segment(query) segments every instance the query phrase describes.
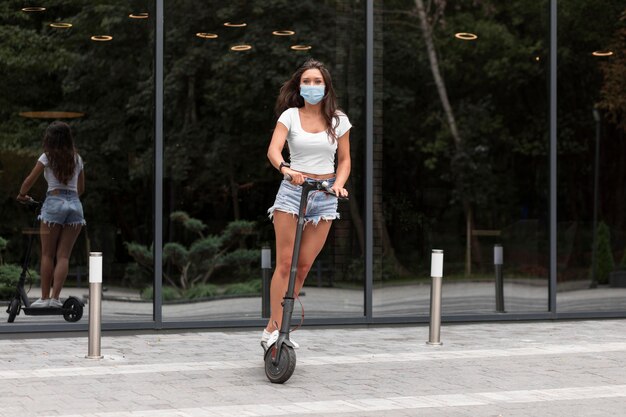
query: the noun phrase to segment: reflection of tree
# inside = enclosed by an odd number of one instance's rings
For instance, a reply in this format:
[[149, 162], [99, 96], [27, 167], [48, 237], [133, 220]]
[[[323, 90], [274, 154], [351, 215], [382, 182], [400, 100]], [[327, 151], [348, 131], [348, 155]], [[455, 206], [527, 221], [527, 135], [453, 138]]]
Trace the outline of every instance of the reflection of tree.
[[[385, 255], [394, 250], [399, 262], [413, 269], [418, 257], [445, 233], [456, 239], [467, 225], [469, 207], [473, 207], [474, 222], [481, 227], [497, 229], [519, 219], [522, 210], [528, 218], [540, 219], [545, 208], [547, 181], [546, 37], [547, 31], [546, 0], [453, 2], [384, 0], [384, 27], [376, 28], [384, 46], [379, 52], [384, 89], [378, 97], [384, 110], [379, 136], [384, 136], [383, 163], [380, 167], [382, 202], [375, 207], [381, 221], [375, 220]], [[217, 231], [234, 218], [260, 219], [278, 178], [264, 156], [275, 120], [272, 109], [279, 85], [310, 54], [330, 64], [346, 111], [353, 120], [362, 119], [362, 48], [364, 37], [363, 2], [290, 2], [267, 0], [198, 3], [191, 0], [166, 0], [165, 121], [166, 211], [185, 210]], [[43, 122], [18, 118], [19, 110], [59, 109], [84, 111], [88, 116], [74, 124], [81, 153], [86, 157], [88, 177], [87, 211], [100, 216], [90, 227], [103, 224], [108, 234], [120, 233], [123, 240], [151, 240], [151, 219], [145, 212], [151, 198], [153, 147], [153, 20], [129, 21], [126, 12], [135, 7], [152, 11], [152, 2], [109, 0], [55, 2], [49, 16], [18, 13], [23, 1], [0, 1], [0, 76], [0, 151], [4, 161], [3, 192], [11, 197], [15, 189], [6, 181], [21, 155], [38, 153]], [[621, 1], [584, 0], [559, 4], [559, 75], [559, 117], [559, 216], [583, 220], [590, 207], [587, 185], [590, 137], [594, 137], [590, 106], [598, 100], [598, 61], [588, 52], [605, 46], [606, 33], [613, 34], [614, 56], [605, 60], [602, 104], [614, 123], [624, 123], [624, 34], [610, 25], [624, 8]], [[601, 173], [604, 189], [602, 215], [612, 225], [624, 223], [623, 164], [606, 163], [601, 164], [612, 175]], [[350, 206], [355, 241], [362, 241], [360, 164], [362, 141], [355, 123], [353, 195]], [[479, 28], [481, 37], [475, 43], [455, 41], [451, 29]], [[606, 159], [625, 150], [614, 131], [606, 128]], [[115, 33], [114, 42], [97, 44], [88, 40], [92, 30]], [[75, 27], [65, 32], [51, 30], [46, 22], [62, 19], [73, 20]], [[244, 41], [253, 45], [251, 52], [234, 53], [228, 47]], [[295, 38], [273, 37], [270, 30], [294, 28]], [[290, 51], [292, 42], [314, 45], [311, 53]], [[246, 29], [224, 28], [225, 20], [247, 20]], [[217, 40], [197, 38], [195, 32], [218, 32]], [[14, 213], [8, 196], [3, 203], [3, 213]]]
[[608, 46], [608, 50], [614, 53], [610, 60], [601, 65], [601, 69], [604, 76], [604, 80], [601, 91], [602, 95], [602, 99], [600, 103], [601, 108], [605, 109], [610, 121], [626, 131], [626, 9], [621, 16], [621, 26], [616, 30], [611, 42]]
[[[364, 28], [361, 3], [353, 2], [285, 2], [281, 0], [211, 1], [174, 0], [165, 2], [165, 117], [164, 193], [166, 212], [182, 210], [207, 220], [210, 230], [217, 232], [233, 219], [262, 219], [280, 179], [266, 160], [266, 149], [276, 120], [272, 108], [281, 84], [310, 55], [327, 63], [338, 82], [341, 105], [356, 122], [362, 95], [360, 77]], [[97, 247], [106, 235], [106, 248], [127, 259], [125, 252], [115, 247], [117, 241], [151, 241], [152, 226], [150, 213], [153, 184], [153, 89], [153, 1], [141, 0], [83, 0], [56, 2], [43, 14], [21, 13], [22, 0], [0, 1], [0, 71], [8, 76], [0, 77], [0, 151], [38, 154], [43, 123], [16, 116], [22, 110], [62, 109], [85, 112], [86, 117], [73, 123], [80, 152], [87, 162], [88, 186], [85, 202], [86, 214], [97, 213], [99, 219], [90, 223], [90, 236]], [[74, 26], [65, 32], [49, 28], [49, 21], [70, 21]], [[93, 33], [112, 34], [113, 41], [98, 43], [89, 40]], [[229, 47], [242, 43], [253, 45], [250, 51], [234, 52]], [[148, 12], [149, 19], [128, 19], [129, 12]], [[272, 30], [295, 30], [292, 37], [273, 36]], [[226, 28], [225, 21], [247, 22], [246, 28]], [[295, 44], [312, 45], [312, 51], [293, 51], [289, 46]], [[216, 40], [197, 37], [197, 32], [212, 32], [220, 35]], [[343, 247], [350, 248], [353, 230], [345, 230]], [[352, 218], [363, 234], [358, 211]], [[166, 235], [166, 241], [180, 237]]]
[[[389, 197], [387, 204], [393, 239], [404, 263], [414, 266], [415, 252], [426, 254], [434, 244], [450, 248], [457, 259], [457, 236], [465, 236], [465, 250], [472, 244], [472, 261], [481, 262], [476, 240], [470, 241], [472, 229], [499, 229], [519, 219], [520, 205], [528, 216], [535, 218], [541, 215], [542, 191], [546, 189], [544, 156], [547, 152], [547, 106], [544, 38], [547, 27], [541, 24], [542, 7], [531, 1], [500, 3], [484, 1], [470, 3], [422, 2], [386, 1], [385, 39], [385, 137], [385, 159], [394, 162], [394, 169], [385, 169], [384, 182]], [[466, 31], [479, 32], [479, 39], [474, 42], [457, 40], [453, 34]], [[418, 193], [408, 193], [399, 186], [406, 178], [415, 179]], [[464, 257], [469, 272], [469, 257]]]
[[[435, 2], [435, 11], [434, 16], [427, 16], [423, 0], [415, 0], [418, 15], [423, 37], [426, 47], [431, 70], [435, 83], [441, 104], [443, 108], [450, 133], [454, 141], [456, 152], [456, 156], [452, 159], [461, 162], [467, 156], [463, 154], [463, 142], [460, 134], [457, 128], [457, 123], [448, 96], [445, 83], [441, 73], [433, 39], [433, 27], [436, 23], [437, 17], [443, 15], [446, 2], [441, 0]], [[467, 195], [461, 195], [461, 198], [465, 213], [466, 223], [466, 251], [465, 272], [467, 275], [471, 274], [471, 257], [472, 221], [472, 209]]]

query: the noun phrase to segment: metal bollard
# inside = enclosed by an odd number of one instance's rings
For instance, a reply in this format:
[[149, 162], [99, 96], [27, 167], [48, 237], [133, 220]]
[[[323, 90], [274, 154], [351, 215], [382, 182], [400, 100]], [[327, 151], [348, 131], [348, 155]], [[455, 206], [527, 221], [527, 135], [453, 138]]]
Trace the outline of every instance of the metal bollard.
[[495, 276], [496, 308], [496, 312], [501, 313], [505, 313], [504, 301], [503, 282], [503, 274], [502, 270], [503, 266], [503, 246], [497, 243], [494, 247], [494, 260]]
[[92, 359], [100, 359], [104, 356], [101, 355], [101, 306], [102, 284], [102, 252], [90, 252], [89, 267], [89, 318], [88, 341], [88, 354], [85, 358]]
[[262, 281], [262, 318], [270, 318], [270, 290], [271, 268], [271, 248], [267, 246], [263, 246], [261, 253]]
[[431, 256], [431, 276], [432, 280], [431, 287], [430, 312], [430, 322], [429, 341], [425, 343], [432, 345], [443, 345], [440, 341], [441, 311], [442, 294], [441, 294], [443, 271], [443, 250], [433, 249]]

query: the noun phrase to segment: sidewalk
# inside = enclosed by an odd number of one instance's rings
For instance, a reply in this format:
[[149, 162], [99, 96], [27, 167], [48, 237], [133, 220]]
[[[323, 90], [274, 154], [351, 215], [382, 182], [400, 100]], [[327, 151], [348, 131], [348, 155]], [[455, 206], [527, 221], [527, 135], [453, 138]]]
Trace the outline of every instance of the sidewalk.
[[427, 346], [428, 326], [320, 328], [303, 328], [293, 334], [302, 347], [297, 351], [297, 367], [291, 379], [283, 385], [270, 384], [265, 377], [259, 338], [261, 329], [241, 331], [132, 334], [104, 333], [102, 339], [102, 360], [87, 359], [87, 335], [83, 333], [39, 338], [7, 334], [0, 334], [0, 416], [210, 416], [435, 416], [492, 417], [541, 416], [626, 416], [626, 320], [461, 324], [442, 326], [441, 333], [442, 346]]

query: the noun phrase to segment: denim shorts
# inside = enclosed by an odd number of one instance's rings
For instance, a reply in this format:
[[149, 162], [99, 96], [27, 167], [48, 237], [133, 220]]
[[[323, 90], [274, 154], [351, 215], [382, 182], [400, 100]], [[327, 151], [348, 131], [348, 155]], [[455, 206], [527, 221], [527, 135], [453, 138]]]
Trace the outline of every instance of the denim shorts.
[[83, 207], [76, 191], [68, 190], [64, 190], [57, 189], [48, 192], [40, 213], [38, 219], [47, 225], [54, 224], [78, 226], [86, 224], [83, 213]]
[[[340, 216], [337, 210], [338, 204], [338, 198], [322, 191], [313, 190], [309, 193], [305, 215], [305, 222], [312, 222], [315, 226], [322, 220], [332, 220], [339, 219]], [[297, 216], [299, 213], [299, 208], [302, 189], [301, 185], [294, 185], [290, 182], [286, 180], [282, 180], [281, 184], [276, 196], [273, 206], [268, 209], [269, 217], [272, 220], [275, 209], [276, 210]], [[331, 186], [335, 182], [335, 178], [327, 180]]]

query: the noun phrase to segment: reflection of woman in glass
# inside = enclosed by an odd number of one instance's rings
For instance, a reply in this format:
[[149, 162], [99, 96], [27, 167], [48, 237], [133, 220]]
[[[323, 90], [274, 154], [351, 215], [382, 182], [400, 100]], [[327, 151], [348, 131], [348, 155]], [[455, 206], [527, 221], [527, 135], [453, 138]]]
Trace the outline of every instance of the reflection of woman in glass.
[[40, 156], [33, 169], [21, 185], [17, 200], [26, 201], [30, 199], [28, 192], [42, 172], [48, 184], [47, 195], [40, 212], [41, 262], [41, 298], [31, 304], [31, 307], [61, 307], [60, 293], [68, 273], [69, 259], [74, 244], [85, 222], [82, 205], [79, 197], [84, 191], [84, 175], [82, 158], [76, 152], [70, 128], [67, 124], [58, 121], [50, 124], [46, 130], [43, 142], [44, 153]]
[[[350, 123], [347, 116], [337, 108], [337, 103], [329, 72], [322, 63], [308, 59], [281, 88], [275, 110], [279, 117], [268, 150], [268, 157], [273, 166], [283, 175], [291, 176], [291, 181], [283, 180], [278, 191], [274, 204], [268, 211], [273, 220], [276, 238], [276, 265], [271, 284], [271, 317], [261, 339], [271, 344], [277, 338], [282, 319], [282, 299], [286, 292], [290, 270], [301, 190], [300, 184], [307, 178], [328, 180], [334, 192], [340, 196], [347, 196], [348, 192], [344, 187], [351, 169], [349, 138]], [[329, 232], [332, 220], [339, 218], [337, 210], [337, 198], [322, 192], [315, 192], [310, 195], [306, 211], [306, 226], [303, 232], [294, 293], [298, 294], [315, 259], [323, 247]], [[290, 154], [290, 164], [284, 161], [281, 154], [286, 141]], [[335, 153], [337, 157], [337, 168], [335, 172]]]

